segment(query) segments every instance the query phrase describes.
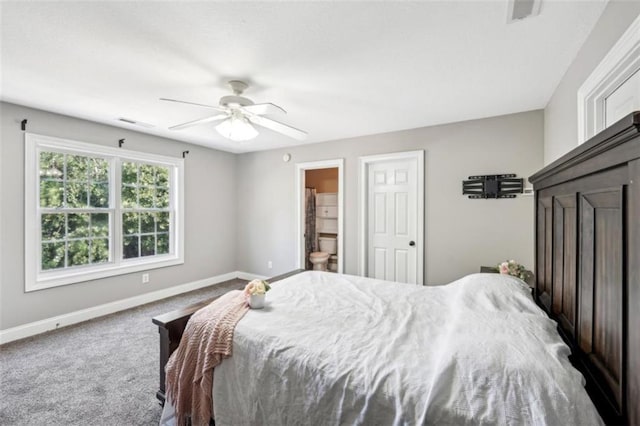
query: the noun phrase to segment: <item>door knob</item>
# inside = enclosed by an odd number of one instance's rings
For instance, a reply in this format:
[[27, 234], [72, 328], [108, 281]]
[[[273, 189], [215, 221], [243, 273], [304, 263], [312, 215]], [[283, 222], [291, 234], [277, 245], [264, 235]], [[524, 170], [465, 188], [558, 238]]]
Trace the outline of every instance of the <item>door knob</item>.
[[413, 247], [414, 245], [415, 247], [415, 241], [411, 241], [410, 240], [409, 245]]

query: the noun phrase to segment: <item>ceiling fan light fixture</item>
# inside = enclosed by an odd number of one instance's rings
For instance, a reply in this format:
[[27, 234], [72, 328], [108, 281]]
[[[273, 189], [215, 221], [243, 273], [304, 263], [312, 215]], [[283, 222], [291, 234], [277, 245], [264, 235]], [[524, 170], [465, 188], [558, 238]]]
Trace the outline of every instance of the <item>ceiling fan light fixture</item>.
[[215, 129], [225, 138], [236, 141], [247, 141], [253, 139], [259, 134], [254, 126], [262, 127], [281, 134], [301, 141], [305, 140], [308, 134], [304, 131], [264, 116], [274, 114], [286, 114], [285, 110], [281, 107], [270, 102], [255, 104], [252, 100], [242, 96], [243, 91], [247, 88], [247, 84], [241, 81], [234, 80], [229, 82], [234, 94], [221, 97], [218, 106], [209, 105], [167, 98], [159, 98], [164, 101], [183, 103], [212, 109], [218, 112], [213, 115], [168, 127], [172, 130], [179, 130], [206, 123], [219, 122]]
[[236, 141], [243, 141], [250, 140], [258, 136], [258, 132], [246, 118], [235, 115], [222, 122], [215, 127], [219, 134], [226, 138]]

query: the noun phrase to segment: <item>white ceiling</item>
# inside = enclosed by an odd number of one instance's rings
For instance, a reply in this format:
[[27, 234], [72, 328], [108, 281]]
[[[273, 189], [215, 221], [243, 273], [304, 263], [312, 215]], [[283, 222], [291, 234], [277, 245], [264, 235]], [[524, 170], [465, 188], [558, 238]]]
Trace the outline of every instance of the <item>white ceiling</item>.
[[[543, 0], [541, 15], [507, 25], [507, 1], [334, 2], [1, 2], [1, 100], [234, 152], [244, 152], [290, 146], [299, 142], [264, 129], [253, 141], [238, 143], [221, 138], [211, 123], [175, 132], [166, 127], [209, 115], [210, 109], [159, 101], [163, 97], [216, 105], [221, 96], [230, 94], [225, 81], [243, 78], [252, 85], [244, 94], [258, 103], [272, 102], [287, 109], [288, 115], [274, 118], [309, 132], [309, 143], [394, 131], [542, 108], [546, 106], [554, 90], [605, 7], [606, 0], [574, 1]], [[118, 122], [119, 116], [152, 124], [156, 127], [147, 129]]]

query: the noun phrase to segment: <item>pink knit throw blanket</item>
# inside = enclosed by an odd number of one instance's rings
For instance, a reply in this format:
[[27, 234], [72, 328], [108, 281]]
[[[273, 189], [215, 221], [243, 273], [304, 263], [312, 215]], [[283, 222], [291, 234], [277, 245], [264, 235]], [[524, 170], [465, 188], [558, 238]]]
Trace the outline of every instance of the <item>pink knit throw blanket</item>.
[[223, 359], [231, 356], [234, 330], [237, 323], [249, 309], [243, 293], [239, 290], [234, 290], [227, 293], [192, 315], [182, 336], [179, 346], [169, 359], [165, 368], [166, 376], [167, 395], [174, 407], [178, 426], [186, 425], [189, 417], [193, 426], [208, 425], [211, 417], [213, 372], [214, 367], [221, 363]]

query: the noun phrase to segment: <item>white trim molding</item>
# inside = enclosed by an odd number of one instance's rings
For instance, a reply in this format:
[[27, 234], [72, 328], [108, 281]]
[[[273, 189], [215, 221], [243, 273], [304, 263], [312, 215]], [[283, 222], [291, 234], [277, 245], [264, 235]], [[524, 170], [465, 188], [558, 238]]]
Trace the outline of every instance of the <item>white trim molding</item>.
[[269, 278], [260, 275], [239, 271], [235, 271], [179, 285], [108, 303], [72, 312], [10, 328], [0, 331], [0, 345], [82, 322], [146, 304], [170, 297], [211, 286], [237, 278], [247, 280]]
[[344, 159], [338, 159], [326, 160], [311, 162], [297, 163], [295, 170], [296, 175], [295, 179], [296, 197], [296, 269], [304, 269], [305, 261], [304, 239], [305, 227], [305, 174], [306, 170], [322, 169], [329, 168], [338, 168], [338, 232], [337, 241], [338, 263], [338, 273], [344, 273], [344, 168]]
[[417, 234], [416, 239], [417, 261], [417, 285], [424, 285], [424, 267], [425, 263], [424, 252], [425, 243], [424, 228], [425, 215], [424, 214], [424, 190], [425, 186], [424, 177], [424, 150], [392, 153], [359, 157], [358, 210], [359, 214], [358, 275], [362, 276], [366, 276], [367, 264], [367, 239], [368, 231], [367, 214], [368, 172], [369, 165], [379, 162], [408, 159], [415, 159], [417, 163], [417, 190], [418, 194], [417, 207]]
[[272, 277], [244, 272], [240, 271], [236, 271], [236, 278], [244, 280], [251, 281], [255, 279], [262, 280], [267, 280]]
[[635, 20], [584, 82], [578, 91], [577, 97], [578, 105], [578, 144], [583, 143], [604, 129], [605, 125], [605, 99], [636, 72], [640, 69], [640, 15]]

